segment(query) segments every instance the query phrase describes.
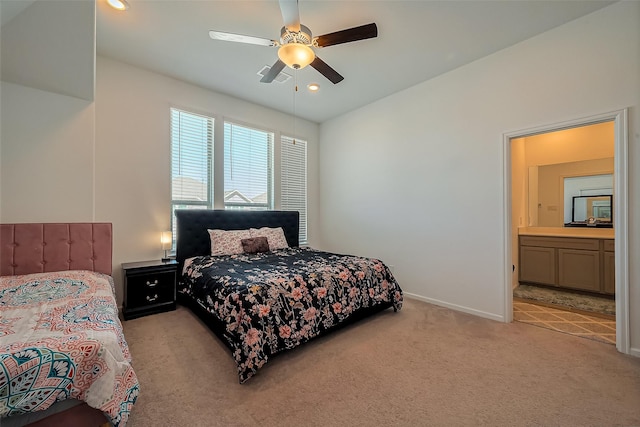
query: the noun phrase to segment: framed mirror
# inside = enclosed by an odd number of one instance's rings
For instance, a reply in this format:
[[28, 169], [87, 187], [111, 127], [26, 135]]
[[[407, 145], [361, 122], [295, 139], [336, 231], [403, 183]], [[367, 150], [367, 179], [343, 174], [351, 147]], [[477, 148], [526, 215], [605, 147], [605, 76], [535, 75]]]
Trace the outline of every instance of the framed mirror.
[[572, 219], [570, 223], [565, 224], [565, 226], [584, 226], [607, 227], [613, 227], [613, 218], [612, 213], [613, 199], [613, 195], [591, 195], [587, 196], [573, 196], [572, 207]]

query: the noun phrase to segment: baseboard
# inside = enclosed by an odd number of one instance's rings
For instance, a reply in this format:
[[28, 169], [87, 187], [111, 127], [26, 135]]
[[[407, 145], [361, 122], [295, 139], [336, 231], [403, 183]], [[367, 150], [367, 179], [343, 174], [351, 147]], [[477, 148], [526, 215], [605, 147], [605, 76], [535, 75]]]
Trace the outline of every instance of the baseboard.
[[409, 298], [436, 305], [458, 311], [488, 319], [497, 321], [505, 323], [505, 317], [491, 313], [486, 312], [474, 309], [467, 307], [449, 303], [435, 299], [421, 296], [403, 291], [403, 295]]
[[632, 357], [633, 356], [640, 358], [640, 348], [631, 348], [629, 349], [629, 353]]

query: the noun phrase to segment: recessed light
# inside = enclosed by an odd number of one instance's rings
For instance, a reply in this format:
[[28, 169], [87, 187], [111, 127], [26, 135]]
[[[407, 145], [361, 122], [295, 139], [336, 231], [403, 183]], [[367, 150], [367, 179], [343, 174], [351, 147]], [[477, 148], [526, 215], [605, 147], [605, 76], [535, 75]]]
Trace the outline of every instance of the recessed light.
[[312, 92], [317, 92], [320, 88], [319, 84], [315, 83], [311, 83], [307, 85], [308, 90]]
[[126, 0], [107, 0], [108, 4], [115, 9], [122, 11], [126, 10], [130, 7]]

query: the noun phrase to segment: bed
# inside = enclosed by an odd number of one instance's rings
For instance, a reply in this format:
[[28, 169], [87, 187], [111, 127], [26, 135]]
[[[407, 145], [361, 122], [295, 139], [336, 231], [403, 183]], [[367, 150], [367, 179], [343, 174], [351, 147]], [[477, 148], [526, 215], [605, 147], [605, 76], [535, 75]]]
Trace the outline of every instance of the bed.
[[[180, 274], [178, 284], [178, 301], [192, 309], [228, 347], [237, 365], [239, 382], [244, 383], [250, 378], [273, 356], [324, 334], [391, 307], [396, 311], [401, 309], [403, 300], [402, 291], [389, 269], [380, 260], [330, 253], [299, 246], [299, 213], [292, 211], [177, 210], [177, 248], [176, 255]], [[238, 250], [228, 252], [225, 240], [215, 240], [216, 233], [230, 237], [229, 247]], [[211, 255], [219, 246], [225, 248], [222, 254]], [[244, 246], [237, 249], [238, 236]], [[260, 251], [254, 252], [256, 245], [262, 247]]]
[[28, 224], [0, 224], [0, 423], [1, 427], [19, 425], [49, 426], [54, 425], [95, 426], [107, 424], [124, 427], [138, 395], [139, 383], [131, 365], [131, 358], [119, 319], [112, 276], [112, 225], [108, 223], [32, 223]]

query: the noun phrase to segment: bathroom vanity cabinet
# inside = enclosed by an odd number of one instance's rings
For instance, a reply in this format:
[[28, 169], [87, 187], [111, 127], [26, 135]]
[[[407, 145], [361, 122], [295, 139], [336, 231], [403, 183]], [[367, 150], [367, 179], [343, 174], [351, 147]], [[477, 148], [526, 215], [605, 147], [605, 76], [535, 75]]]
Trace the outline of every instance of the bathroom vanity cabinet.
[[544, 233], [538, 230], [519, 232], [519, 282], [524, 283], [533, 283], [604, 294], [615, 294], [615, 258], [613, 233], [597, 233], [591, 236], [585, 231], [584, 233], [556, 232], [548, 231]]

